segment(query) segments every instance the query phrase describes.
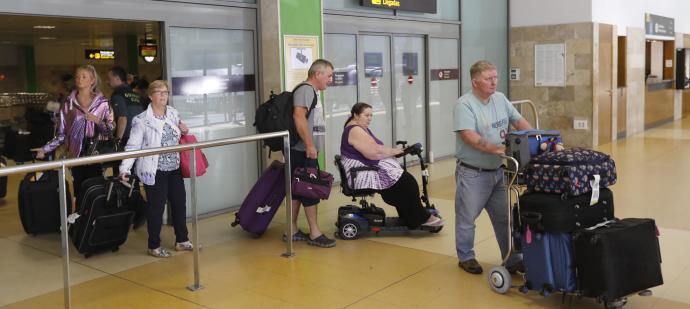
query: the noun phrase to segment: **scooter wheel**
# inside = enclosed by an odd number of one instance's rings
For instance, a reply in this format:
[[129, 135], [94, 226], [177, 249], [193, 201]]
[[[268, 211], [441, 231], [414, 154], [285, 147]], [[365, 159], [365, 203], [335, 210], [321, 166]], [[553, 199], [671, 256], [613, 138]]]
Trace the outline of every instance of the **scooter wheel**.
[[359, 223], [353, 220], [343, 220], [340, 225], [339, 230], [339, 235], [341, 239], [346, 240], [353, 240], [358, 238], [360, 234], [361, 230]]

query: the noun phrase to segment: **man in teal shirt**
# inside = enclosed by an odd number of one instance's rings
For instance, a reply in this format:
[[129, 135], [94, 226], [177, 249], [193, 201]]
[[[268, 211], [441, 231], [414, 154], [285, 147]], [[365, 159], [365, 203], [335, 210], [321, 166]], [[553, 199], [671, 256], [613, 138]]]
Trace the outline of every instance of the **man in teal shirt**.
[[[474, 251], [475, 221], [483, 209], [486, 209], [492, 223], [502, 256], [506, 256], [510, 239], [509, 228], [507, 190], [504, 178], [501, 155], [505, 154], [504, 142], [510, 124], [520, 130], [531, 129], [531, 125], [526, 121], [503, 94], [496, 91], [497, 83], [497, 68], [487, 61], [477, 61], [470, 69], [472, 91], [460, 97], [454, 109], [454, 131], [458, 133], [456, 141], [456, 195], [455, 199], [456, 227], [456, 247], [460, 268], [475, 275], [483, 272], [482, 267], [476, 260]], [[524, 269], [519, 255], [512, 255], [506, 263], [509, 272], [513, 272]]]

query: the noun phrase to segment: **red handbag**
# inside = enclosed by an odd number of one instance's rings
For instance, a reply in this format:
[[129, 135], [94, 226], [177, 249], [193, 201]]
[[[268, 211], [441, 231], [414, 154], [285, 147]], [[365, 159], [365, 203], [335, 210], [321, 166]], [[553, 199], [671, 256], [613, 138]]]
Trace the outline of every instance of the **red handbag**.
[[[201, 149], [196, 149], [195, 153], [196, 155], [196, 176], [200, 176], [204, 175], [209, 165], [206, 157]], [[180, 165], [181, 171], [183, 178], [190, 178], [191, 176], [190, 167], [191, 163], [189, 150], [180, 152]], [[191, 134], [187, 134], [181, 136], [179, 143], [182, 144], [189, 144], [198, 142], [195, 136]]]

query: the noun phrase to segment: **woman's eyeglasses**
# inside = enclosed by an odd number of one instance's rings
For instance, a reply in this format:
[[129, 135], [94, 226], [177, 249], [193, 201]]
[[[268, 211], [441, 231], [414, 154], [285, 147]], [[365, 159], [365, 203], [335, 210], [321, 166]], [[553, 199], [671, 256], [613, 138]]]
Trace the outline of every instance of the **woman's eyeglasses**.
[[170, 92], [168, 91], [155, 91], [151, 93], [153, 94], [157, 94], [163, 96], [169, 96], [170, 94]]

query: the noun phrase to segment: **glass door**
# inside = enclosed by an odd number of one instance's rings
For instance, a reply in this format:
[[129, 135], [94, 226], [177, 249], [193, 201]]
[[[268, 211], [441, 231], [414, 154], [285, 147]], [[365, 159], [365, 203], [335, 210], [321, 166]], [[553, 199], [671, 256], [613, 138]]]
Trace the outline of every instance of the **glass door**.
[[423, 37], [403, 36], [394, 36], [393, 52], [394, 66], [393, 72], [394, 94], [395, 99], [394, 104], [395, 108], [394, 112], [395, 120], [393, 124], [394, 131], [393, 136], [396, 141], [403, 140], [410, 144], [419, 143], [426, 147], [426, 117], [425, 113], [426, 99], [426, 84], [425, 43]]
[[333, 163], [333, 159], [335, 155], [340, 153], [341, 138], [345, 121], [347, 121], [350, 114], [351, 107], [357, 102], [357, 87], [358, 73], [357, 66], [356, 35], [350, 34], [325, 34], [324, 38], [325, 54], [326, 58], [334, 64], [334, 72], [333, 81], [325, 91], [324, 94], [326, 104], [324, 105], [326, 121], [326, 167], [327, 171], [338, 176], [338, 172]]
[[[255, 85], [254, 32], [250, 30], [235, 30], [170, 27], [170, 44], [172, 105], [179, 110], [181, 119], [190, 127], [190, 131], [200, 140], [208, 140], [256, 134], [253, 124], [256, 101]], [[253, 142], [214, 148], [204, 149], [210, 168], [204, 176], [198, 179], [199, 208], [200, 213], [208, 213], [239, 205], [257, 177], [257, 147]], [[191, 196], [188, 192], [188, 208]]]
[[358, 73], [358, 85], [359, 101], [370, 104], [373, 108], [373, 118], [370, 128], [375, 135], [389, 147], [394, 143], [393, 139], [391, 103], [392, 99], [391, 62], [391, 37], [386, 35], [359, 35], [358, 48], [357, 54], [358, 68], [361, 68]]

